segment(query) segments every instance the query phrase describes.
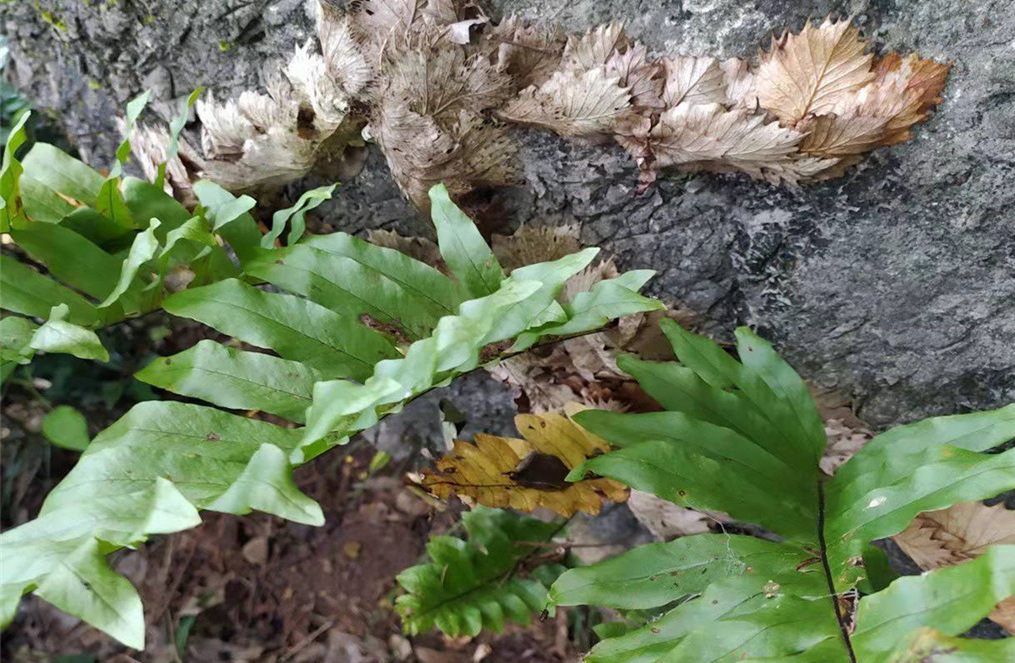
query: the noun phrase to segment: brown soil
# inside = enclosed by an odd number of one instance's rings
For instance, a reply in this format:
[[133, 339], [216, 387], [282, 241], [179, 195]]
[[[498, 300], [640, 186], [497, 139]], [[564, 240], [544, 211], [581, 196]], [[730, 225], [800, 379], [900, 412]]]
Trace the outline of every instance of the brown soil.
[[206, 512], [203, 527], [154, 540], [137, 551], [120, 552], [114, 564], [140, 588], [148, 622], [146, 651], [129, 651], [102, 634], [33, 598], [26, 599], [14, 624], [6, 631], [2, 649], [4, 661], [55, 661], [81, 663], [89, 661], [210, 662], [214, 661], [359, 663], [383, 661], [438, 663], [556, 662], [576, 658], [568, 639], [567, 615], [524, 629], [515, 627], [504, 634], [452, 640], [435, 634], [405, 638], [392, 604], [396, 593], [395, 575], [421, 558], [428, 535], [448, 529], [458, 519], [452, 511], [437, 512], [391, 477], [368, 477], [366, 471], [372, 452], [365, 449], [345, 459], [326, 456], [298, 473], [299, 486], [323, 505], [328, 523], [320, 528], [301, 526], [259, 513], [241, 518]]

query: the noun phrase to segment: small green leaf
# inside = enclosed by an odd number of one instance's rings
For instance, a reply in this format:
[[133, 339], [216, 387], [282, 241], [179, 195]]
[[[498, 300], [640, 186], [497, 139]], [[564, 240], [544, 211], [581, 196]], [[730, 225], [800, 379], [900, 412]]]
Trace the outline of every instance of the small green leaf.
[[84, 205], [95, 206], [98, 195], [103, 185], [104, 179], [100, 173], [54, 146], [46, 143], [36, 143], [23, 159], [24, 175], [57, 192]]
[[203, 340], [190, 349], [170, 357], [159, 358], [136, 374], [136, 378], [154, 386], [185, 396], [202, 399], [223, 407], [244, 410], [252, 409], [265, 411], [296, 422], [303, 422], [306, 409], [310, 406], [313, 384], [321, 378], [317, 372], [303, 364], [260, 353], [242, 351], [224, 346], [209, 340]]
[[38, 327], [35, 323], [25, 318], [14, 316], [5, 316], [0, 321], [0, 358], [4, 361], [13, 361], [19, 363], [28, 363], [26, 352], [30, 354], [29, 344], [32, 336]]
[[130, 647], [140, 650], [144, 649], [144, 615], [140, 597], [127, 579], [113, 571], [106, 562], [98, 540], [90, 539], [74, 549], [61, 554], [62, 561], [35, 589], [35, 594], [52, 605], [73, 616], [87, 616], [89, 622]]
[[383, 451], [377, 451], [371, 459], [368, 467], [368, 471], [371, 476], [382, 470], [388, 465], [389, 465], [392, 459], [391, 455]]
[[30, 342], [30, 348], [44, 352], [69, 354], [84, 359], [95, 359], [105, 362], [109, 362], [109, 356], [95, 332], [64, 320], [69, 309], [66, 304], [60, 304], [52, 309], [49, 320], [36, 330]]
[[429, 190], [432, 220], [436, 228], [440, 250], [448, 267], [458, 280], [459, 284], [470, 298], [478, 298], [492, 293], [497, 290], [505, 276], [500, 264], [472, 221], [451, 200], [445, 185], [437, 185]]
[[4, 382], [13, 373], [17, 366], [29, 363], [35, 351], [28, 346], [37, 327], [36, 324], [24, 318], [13, 316], [7, 316], [0, 319], [0, 383]]
[[[802, 537], [806, 540], [813, 536], [817, 501], [816, 484], [796, 482], [793, 468], [781, 459], [729, 429], [707, 423], [676, 412], [665, 412], [630, 415], [600, 411], [584, 411], [574, 417], [578, 423], [620, 448], [612, 453], [592, 458], [571, 472], [577, 478], [590, 471], [615, 479], [631, 487], [651, 493], [680, 505], [706, 510], [720, 510], [733, 513], [746, 521], [759, 523], [787, 537]], [[737, 480], [740, 489], [733, 491], [726, 487], [729, 480]]]
[[[547, 600], [546, 584], [532, 576], [522, 577], [517, 572], [522, 561], [535, 555], [537, 550], [531, 544], [549, 541], [560, 528], [557, 524], [500, 510], [478, 507], [462, 515], [469, 540], [445, 536], [432, 536], [427, 546], [430, 562], [411, 567], [398, 575], [396, 580], [405, 592], [396, 599], [396, 608], [402, 618], [404, 630], [411, 635], [425, 633], [436, 626], [448, 636], [477, 635], [483, 627], [501, 633], [507, 620], [524, 625], [530, 622], [531, 614], [542, 610]], [[552, 581], [563, 569], [560, 565], [551, 564], [538, 568], [546, 580]]]
[[20, 195], [20, 180], [24, 170], [22, 163], [17, 160], [16, 153], [27, 139], [25, 126], [31, 115], [30, 110], [22, 113], [7, 135], [0, 173], [0, 232], [9, 232], [12, 226], [24, 219], [24, 212]]
[[200, 288], [193, 288], [177, 293], [164, 301], [162, 306], [170, 313], [195, 319], [251, 344], [274, 350], [284, 358], [305, 363], [328, 377], [350, 377], [363, 380], [370, 373], [374, 364], [384, 358], [396, 356], [396, 350], [384, 337], [353, 320], [348, 319], [314, 303], [289, 295], [264, 292], [235, 279], [230, 279]]
[[66, 405], [62, 405], [55, 408], [44, 417], [42, 424], [42, 431], [46, 438], [55, 445], [62, 448], [79, 451], [83, 451], [90, 441], [87, 429], [87, 422], [84, 416], [75, 408]]
[[196, 615], [187, 615], [180, 618], [178, 626], [174, 633], [174, 642], [177, 653], [181, 660], [185, 660], [186, 654], [186, 647], [190, 633], [196, 621]]
[[[24, 207], [23, 211], [29, 220], [37, 222], [55, 224], [60, 223], [77, 210], [90, 208], [80, 206], [70, 199], [63, 197], [47, 185], [27, 175], [22, 175], [19, 182], [21, 195], [21, 201]], [[108, 223], [108, 219], [102, 218]]]
[[147, 228], [150, 224], [152, 219], [160, 219], [161, 225], [156, 235], [163, 242], [166, 234], [179, 227], [191, 218], [192, 214], [182, 205], [162, 190], [151, 183], [144, 180], [132, 177], [124, 177], [122, 184], [122, 188], [124, 200], [137, 226], [141, 228]]
[[51, 278], [6, 255], [1, 255], [0, 260], [0, 308], [30, 316], [42, 318], [47, 317], [54, 306], [65, 303], [68, 307], [67, 321], [84, 326], [93, 326], [99, 323], [99, 313], [93, 304], [77, 293], [61, 285]]
[[12, 229], [11, 235], [20, 248], [49, 269], [50, 273], [61, 281], [97, 299], [103, 299], [117, 286], [122, 262], [82, 236], [60, 225], [40, 223], [31, 223], [24, 227]]
[[205, 87], [198, 87], [189, 95], [179, 113], [173, 117], [169, 124], [170, 132], [170, 140], [166, 150], [165, 160], [158, 166], [156, 179], [153, 185], [162, 190], [164, 183], [166, 170], [168, 163], [177, 157], [179, 149], [179, 137], [189, 118], [190, 110], [194, 105], [201, 94], [205, 91]]
[[715, 343], [706, 337], [689, 332], [672, 320], [665, 319], [660, 322], [660, 327], [669, 340], [677, 357], [683, 365], [694, 371], [702, 380], [719, 389], [726, 389], [737, 383], [741, 369], [736, 360]]
[[[142, 266], [154, 258], [159, 248], [159, 243], [155, 235], [155, 231], [160, 225], [160, 221], [152, 218], [151, 225], [144, 231], [136, 235], [126, 258], [122, 264], [120, 275], [116, 286], [99, 306], [101, 308], [107, 308], [116, 303], [120, 302], [134, 283]], [[124, 306], [125, 313], [137, 313], [141, 310], [136, 310], [133, 305], [129, 304]]]
[[755, 374], [767, 383], [782, 407], [779, 412], [782, 416], [785, 431], [792, 434], [798, 455], [814, 464], [820, 460], [826, 444], [824, 425], [806, 384], [788, 364], [777, 355], [771, 345], [745, 327], [737, 329], [738, 353], [745, 369]]
[[386, 325], [412, 339], [419, 338], [429, 333], [441, 315], [415, 292], [371, 266], [355, 259], [318, 249], [310, 245], [298, 245], [283, 249], [263, 251], [244, 265], [246, 273], [292, 292], [297, 293], [349, 319], [358, 320], [367, 315], [377, 326]]
[[900, 578], [883, 591], [860, 599], [856, 620], [857, 627], [852, 639], [860, 660], [875, 660], [894, 649], [899, 641], [899, 633], [906, 633], [928, 627], [951, 637], [962, 634], [993, 610], [999, 602], [1015, 595], [1015, 546], [991, 546], [976, 559], [920, 575]]
[[325, 522], [323, 512], [317, 503], [298, 490], [292, 477], [292, 468], [284, 451], [273, 444], [262, 444], [254, 454], [241, 474], [220, 497], [206, 507], [211, 510], [241, 515], [249, 513], [254, 509], [307, 525], [320, 526]]
[[305, 231], [305, 215], [325, 201], [331, 198], [337, 184], [321, 187], [304, 192], [299, 199], [292, 207], [277, 211], [273, 215], [272, 228], [261, 240], [261, 247], [266, 248], [272, 248], [285, 229], [286, 225], [290, 223], [290, 230], [287, 240], [288, 245], [294, 245], [303, 235]]
[[544, 326], [533, 332], [521, 335], [518, 343], [511, 349], [515, 351], [523, 349], [540, 338], [547, 336], [565, 336], [578, 334], [602, 327], [611, 320], [624, 316], [658, 310], [665, 308], [659, 301], [642, 296], [637, 292], [655, 273], [650, 270], [637, 270], [627, 273], [622, 277], [600, 281], [593, 286], [591, 290], [578, 294], [573, 301], [564, 306], [566, 314], [565, 321]]
[[212, 224], [213, 231], [221, 235], [233, 249], [241, 262], [245, 262], [256, 254], [262, 236], [257, 224], [248, 212], [256, 206], [256, 200], [246, 195], [237, 198], [221, 187], [208, 180], [201, 180], [193, 184], [194, 192], [206, 210], [206, 216]]
[[396, 403], [432, 387], [435, 381], [435, 374], [450, 371], [460, 372], [470, 370], [478, 365], [480, 349], [486, 344], [503, 340], [493, 333], [503, 312], [535, 293], [542, 286], [539, 282], [508, 279], [500, 289], [491, 295], [463, 303], [458, 316], [449, 316], [442, 318], [432, 336], [415, 342], [407, 350], [404, 358], [387, 360], [377, 363], [372, 376], [361, 385], [339, 380], [316, 383], [314, 390], [314, 403], [308, 412], [304, 439], [295, 459], [302, 461], [324, 450], [316, 447], [314, 454], [300, 457], [310, 447], [340, 426], [340, 435], [372, 426], [379, 418], [378, 408]]
[[145, 91], [129, 101], [126, 107], [124, 134], [123, 138], [116, 152], [116, 160], [107, 180], [118, 178], [124, 163], [129, 159], [131, 152], [130, 140], [138, 120], [150, 98], [150, 91]]
[[752, 574], [755, 568], [773, 568], [790, 569], [805, 558], [802, 554], [795, 555], [779, 544], [751, 537], [721, 534], [700, 534], [678, 538], [673, 542], [642, 545], [618, 556], [591, 566], [568, 570], [553, 584], [550, 596], [555, 605], [572, 605], [591, 604], [623, 609], [641, 609], [662, 606], [688, 595], [699, 593], [722, 577]]

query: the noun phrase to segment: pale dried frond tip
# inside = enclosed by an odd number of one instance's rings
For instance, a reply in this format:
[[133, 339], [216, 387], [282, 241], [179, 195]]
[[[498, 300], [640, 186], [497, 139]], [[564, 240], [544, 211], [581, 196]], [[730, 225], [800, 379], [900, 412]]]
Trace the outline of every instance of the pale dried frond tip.
[[628, 40], [621, 23], [610, 23], [590, 30], [580, 37], [569, 37], [563, 56], [563, 65], [565, 69], [588, 70], [605, 65], [616, 52], [627, 46]]
[[663, 113], [656, 124], [650, 128], [643, 122], [624, 125], [620, 143], [638, 160], [642, 168], [657, 169], [672, 166], [725, 170], [739, 170], [759, 179], [795, 184], [812, 174], [814, 165], [797, 160], [797, 147], [804, 135], [774, 122], [767, 122], [763, 116], [752, 115], [741, 109], [727, 111], [721, 104], [682, 104]]
[[431, 117], [418, 114], [403, 107], [384, 108], [372, 128], [377, 142], [384, 149], [388, 164], [396, 181], [409, 198], [421, 209], [429, 208], [427, 192], [434, 184], [444, 183], [452, 195], [463, 195], [477, 186], [501, 187], [517, 184], [523, 177], [516, 157], [517, 146], [509, 137], [504, 127], [494, 125], [478, 114], [462, 110], [456, 118], [441, 125]]
[[819, 28], [808, 22], [799, 34], [784, 33], [781, 38], [773, 40], [770, 50], [762, 53], [756, 83], [760, 104], [787, 124], [794, 124], [808, 115], [826, 113], [874, 79], [871, 67], [873, 56], [865, 53], [868, 43], [861, 38], [859, 31], [848, 18], [837, 22], [827, 18]]
[[600, 67], [582, 73], [575, 71], [556, 72], [548, 81], [538, 88], [529, 88], [508, 104], [499, 114], [501, 118], [516, 122], [550, 129], [563, 136], [588, 138], [607, 137], [615, 121], [621, 118], [630, 105], [631, 94], [619, 85], [619, 77], [609, 77], [604, 68]]
[[322, 4], [317, 23], [318, 38], [329, 75], [342, 87], [345, 93], [353, 97], [365, 91], [374, 79], [375, 73], [373, 65], [369, 62], [364, 48], [356, 40], [350, 27], [348, 18], [326, 4]]
[[726, 94], [727, 82], [723, 71], [714, 57], [700, 57], [678, 56], [674, 58], [664, 58], [665, 80], [662, 96], [662, 100], [669, 109], [682, 104], [724, 104], [728, 102]]
[[[312, 41], [297, 48], [283, 71], [293, 87], [294, 99], [307, 103], [313, 114], [305, 120], [316, 131], [323, 134], [331, 133], [345, 120], [349, 107], [349, 102], [343, 89], [330, 75], [324, 57], [314, 52]], [[308, 127], [301, 127], [306, 132]]]
[[[177, 155], [167, 161], [167, 150], [170, 139], [168, 131], [160, 126], [138, 125], [131, 137], [131, 151], [138, 162], [146, 178], [154, 182], [157, 177], [160, 164], [166, 163], [165, 177], [163, 188], [166, 193], [175, 197], [188, 206], [196, 202], [191, 181], [191, 173], [184, 161], [188, 162], [196, 172], [203, 169], [203, 161], [196, 151], [183, 137], [179, 138]], [[117, 119], [122, 134], [124, 125], [123, 119]]]

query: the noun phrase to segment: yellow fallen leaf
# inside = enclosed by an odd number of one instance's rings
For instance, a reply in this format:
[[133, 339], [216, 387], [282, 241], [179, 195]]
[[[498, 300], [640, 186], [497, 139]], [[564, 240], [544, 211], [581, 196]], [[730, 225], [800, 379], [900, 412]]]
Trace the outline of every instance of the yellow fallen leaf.
[[[922, 513], [901, 533], [892, 538], [921, 569], [929, 570], [961, 563], [979, 556], [989, 546], [997, 544], [1015, 544], [1015, 511], [1007, 510], [1003, 503], [990, 507], [978, 502], [956, 504], [946, 509]], [[1009, 598], [999, 604], [988, 617], [1010, 632], [1015, 633], [1015, 598]]]
[[579, 510], [596, 515], [601, 509], [603, 498], [617, 503], [625, 501], [629, 493], [624, 486], [610, 479], [596, 478], [570, 483], [563, 480], [567, 473], [588, 458], [609, 450], [608, 443], [579, 426], [566, 416], [558, 414], [522, 414], [514, 419], [523, 439], [477, 434], [473, 443], [456, 440], [452, 452], [438, 461], [434, 472], [425, 473], [421, 485], [440, 499], [447, 499], [454, 493], [465, 500], [492, 507], [509, 507], [528, 512], [542, 507], [569, 517]]

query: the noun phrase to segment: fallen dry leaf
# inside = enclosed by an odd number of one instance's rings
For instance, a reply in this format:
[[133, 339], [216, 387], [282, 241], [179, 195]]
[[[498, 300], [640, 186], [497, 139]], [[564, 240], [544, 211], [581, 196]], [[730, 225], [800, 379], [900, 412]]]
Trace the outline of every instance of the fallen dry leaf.
[[249, 563], [260, 566], [265, 564], [268, 560], [269, 546], [268, 537], [261, 535], [251, 539], [242, 547], [241, 552], [243, 556]]
[[354, 560], [359, 558], [362, 548], [362, 543], [354, 541], [346, 542], [343, 546], [343, 553], [350, 559]]
[[509, 272], [516, 268], [541, 262], [556, 260], [578, 252], [582, 248], [578, 238], [580, 230], [577, 225], [567, 225], [554, 227], [546, 226], [523, 225], [511, 235], [493, 234], [491, 247], [501, 265]]
[[820, 462], [821, 469], [829, 476], [833, 475], [836, 469], [848, 460], [875, 435], [867, 424], [857, 417], [849, 400], [833, 390], [809, 385], [811, 395], [824, 422], [827, 444]]
[[477, 434], [474, 443], [456, 441], [452, 452], [438, 461], [434, 471], [424, 474], [422, 486], [437, 497], [447, 499], [454, 494], [465, 500], [493, 507], [509, 507], [528, 512], [542, 507], [568, 517], [579, 511], [596, 514], [601, 510], [603, 499], [621, 503], [627, 499], [627, 489], [613, 480], [598, 478], [569, 483], [564, 479], [568, 472], [588, 458], [608, 450], [608, 444], [579, 426], [566, 416], [558, 414], [518, 415], [515, 419], [516, 426], [524, 439]]
[[664, 68], [660, 61], [649, 61], [646, 46], [635, 44], [615, 53], [605, 62], [605, 71], [609, 77], [618, 76], [618, 85], [629, 90], [632, 104], [635, 108], [663, 108], [665, 104], [661, 98], [664, 82], [662, 75]]
[[[981, 555], [988, 546], [999, 544], [1015, 544], [1015, 511], [1008, 510], [1003, 503], [988, 507], [980, 502], [959, 503], [946, 509], [922, 513], [901, 533], [892, 538], [900, 547], [921, 569], [928, 570], [962, 563]], [[1015, 598], [1010, 598], [999, 604], [988, 617], [1015, 635]]]
[[[681, 536], [710, 532], [709, 523], [716, 521], [713, 517], [703, 512], [681, 506], [648, 493], [632, 490], [627, 504], [632, 513], [643, 526], [659, 541], [668, 541]], [[729, 520], [727, 516], [719, 521]]]
[[492, 60], [497, 63], [497, 68], [515, 80], [519, 89], [540, 85], [548, 79], [559, 65], [567, 38], [558, 27], [523, 21], [512, 15], [493, 28], [486, 31], [484, 42]]

